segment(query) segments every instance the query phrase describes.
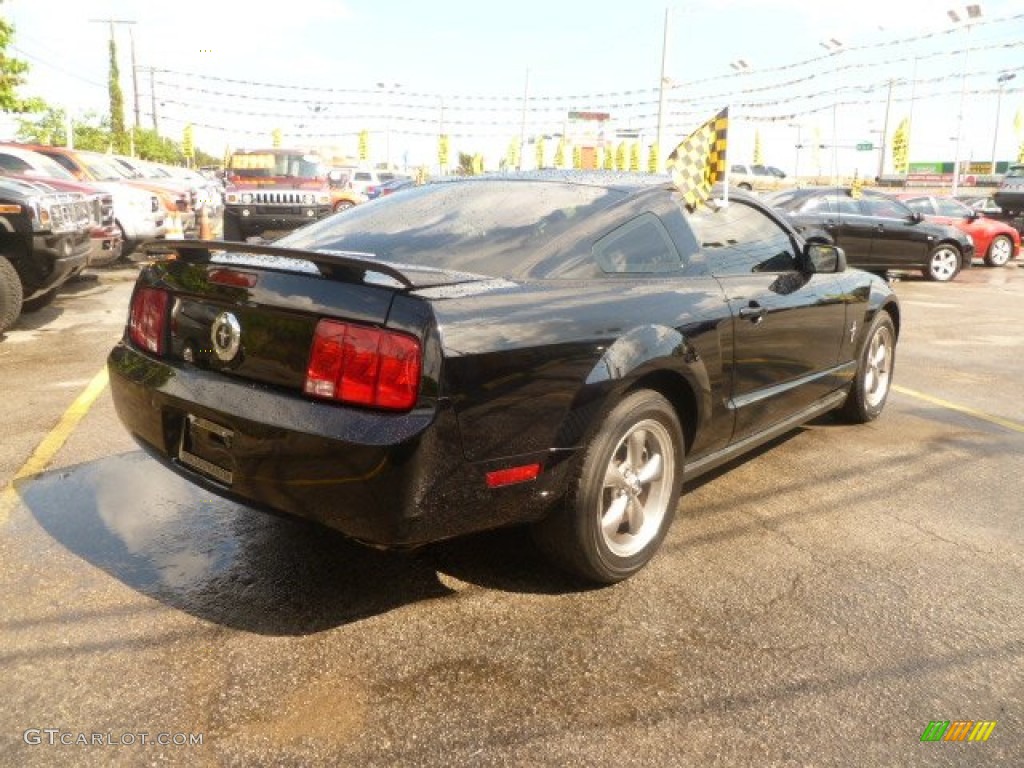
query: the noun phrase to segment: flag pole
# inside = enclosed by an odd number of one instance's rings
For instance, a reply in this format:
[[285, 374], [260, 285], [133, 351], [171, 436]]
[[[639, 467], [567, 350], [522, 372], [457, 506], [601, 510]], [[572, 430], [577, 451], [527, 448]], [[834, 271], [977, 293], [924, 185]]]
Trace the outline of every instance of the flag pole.
[[[723, 188], [724, 192], [722, 201], [724, 206], [728, 206], [729, 196], [729, 174], [728, 151], [728, 141], [726, 141], [724, 156], [724, 173]], [[729, 122], [729, 128], [731, 131], [731, 125], [733, 118], [731, 103], [727, 103], [726, 112]]]

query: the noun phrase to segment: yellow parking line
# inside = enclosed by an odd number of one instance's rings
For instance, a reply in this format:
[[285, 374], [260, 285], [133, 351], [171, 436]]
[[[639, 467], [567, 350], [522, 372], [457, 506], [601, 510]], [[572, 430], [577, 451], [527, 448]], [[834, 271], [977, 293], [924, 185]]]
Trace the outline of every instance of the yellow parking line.
[[108, 384], [107, 367], [103, 367], [93, 378], [87, 386], [64, 413], [58, 422], [37, 447], [32, 455], [16, 473], [0, 494], [0, 525], [5, 524], [11, 512], [18, 502], [18, 495], [14, 488], [14, 483], [18, 480], [42, 472], [46, 468], [99, 396]]
[[997, 425], [1013, 431], [1024, 433], [1024, 424], [1010, 420], [982, 411], [961, 405], [898, 385], [894, 385], [893, 390], [901, 393], [939, 406], [943, 408], [959, 412]]

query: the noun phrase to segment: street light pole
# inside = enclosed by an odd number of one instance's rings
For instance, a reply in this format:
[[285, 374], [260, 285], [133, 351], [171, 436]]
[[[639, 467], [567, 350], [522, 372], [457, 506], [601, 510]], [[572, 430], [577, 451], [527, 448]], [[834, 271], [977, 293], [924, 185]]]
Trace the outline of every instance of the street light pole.
[[802, 147], [802, 140], [801, 136], [802, 132], [802, 126], [798, 123], [790, 123], [786, 127], [796, 128], [797, 134], [797, 138], [795, 146], [795, 159], [793, 173], [795, 183], [799, 186], [799, 165], [800, 151]]
[[529, 94], [529, 84], [530, 68], [526, 69], [524, 88], [522, 109], [520, 130], [519, 153], [517, 160], [517, 171], [522, 171], [522, 161], [525, 144], [525, 135], [527, 115], [527, 109]]
[[832, 185], [838, 185], [838, 142], [837, 131], [838, 122], [837, 118], [838, 102], [838, 67], [835, 57], [843, 47], [843, 42], [833, 37], [819, 44], [828, 51], [833, 63], [833, 83], [834, 93], [832, 115]]
[[[970, 40], [971, 21], [980, 18], [982, 14], [980, 5], [972, 4], [965, 7], [967, 17], [964, 21], [965, 31], [965, 44], [961, 75], [961, 86], [955, 143], [954, 162], [952, 188], [952, 196], [957, 196], [959, 185], [961, 150], [961, 139], [966, 88], [966, 80]], [[947, 10], [947, 15], [954, 24], [958, 24], [962, 20], [958, 9]]]
[[880, 182], [884, 172], [884, 165], [890, 112], [894, 80], [890, 78], [888, 85], [888, 91], [883, 125], [881, 135], [879, 159], [877, 179]]
[[1001, 100], [1003, 92], [1004, 83], [1015, 78], [1016, 73], [1001, 73], [997, 79], [998, 90], [997, 91], [997, 105], [993, 133], [992, 156], [990, 174], [996, 174], [997, 158], [997, 144], [999, 129], [999, 125], [1001, 106]]
[[659, 86], [659, 102], [656, 139], [659, 155], [663, 153], [664, 121], [666, 102], [666, 91], [667, 77], [666, 72], [670, 14], [670, 9], [666, 7], [664, 16], [663, 33], [663, 40]]

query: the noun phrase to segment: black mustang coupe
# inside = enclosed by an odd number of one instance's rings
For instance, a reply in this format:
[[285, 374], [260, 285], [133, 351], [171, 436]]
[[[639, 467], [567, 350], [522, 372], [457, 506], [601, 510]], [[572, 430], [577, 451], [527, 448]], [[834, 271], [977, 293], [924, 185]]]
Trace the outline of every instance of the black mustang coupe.
[[803, 242], [784, 218], [745, 194], [690, 213], [666, 179], [585, 172], [478, 178], [422, 185], [311, 224], [270, 245], [192, 241], [154, 243], [150, 255], [166, 255], [141, 270], [124, 335], [108, 358], [118, 416], [142, 446], [165, 465], [213, 492], [271, 511], [312, 519], [376, 547], [409, 547], [499, 526], [530, 523], [540, 548], [563, 568], [593, 581], [611, 583], [634, 574], [654, 555], [674, 516], [682, 483], [834, 408], [851, 421], [864, 423], [880, 415], [889, 392], [900, 320], [898, 300], [883, 280], [847, 266], [841, 248]]

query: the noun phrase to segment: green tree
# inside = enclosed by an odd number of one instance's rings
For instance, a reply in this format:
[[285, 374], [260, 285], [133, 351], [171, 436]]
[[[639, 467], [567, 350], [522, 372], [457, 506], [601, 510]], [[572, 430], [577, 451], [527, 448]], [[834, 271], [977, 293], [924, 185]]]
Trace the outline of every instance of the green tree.
[[109, 52], [110, 64], [108, 84], [110, 113], [110, 125], [112, 145], [117, 153], [126, 153], [129, 149], [129, 139], [125, 124], [123, 97], [121, 89], [116, 47], [116, 44], [112, 33], [109, 43]]
[[629, 170], [637, 173], [640, 169], [641, 159], [641, 148], [639, 142], [632, 142], [630, 146], [629, 161]]
[[43, 106], [41, 100], [34, 98], [23, 98], [18, 95], [17, 89], [24, 84], [29, 65], [25, 62], [7, 55], [7, 47], [12, 43], [14, 36], [14, 26], [5, 19], [0, 16], [0, 111], [7, 112], [30, 112], [39, 111]]
[[[20, 140], [32, 143], [48, 145], [67, 145], [67, 115], [65, 110], [44, 104], [39, 115], [28, 118], [19, 118], [17, 135]], [[94, 113], [88, 113], [84, 116], [73, 120], [73, 146], [79, 149], [106, 152], [112, 150], [109, 125], [104, 118]]]

